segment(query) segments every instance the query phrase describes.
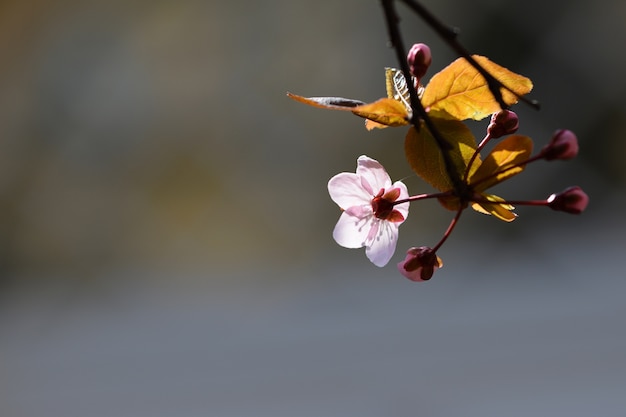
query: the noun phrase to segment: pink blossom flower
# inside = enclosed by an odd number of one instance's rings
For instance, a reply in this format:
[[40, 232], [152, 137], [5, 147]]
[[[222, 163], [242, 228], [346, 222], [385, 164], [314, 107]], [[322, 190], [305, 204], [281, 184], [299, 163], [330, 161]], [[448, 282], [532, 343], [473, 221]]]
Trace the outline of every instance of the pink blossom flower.
[[398, 229], [408, 216], [408, 202], [398, 204], [394, 202], [408, 198], [408, 191], [406, 185], [399, 181], [393, 183], [382, 165], [377, 161], [366, 156], [360, 156], [357, 161], [356, 173], [340, 173], [329, 180], [328, 189], [331, 198], [343, 211], [333, 231], [333, 237], [338, 244], [347, 248], [366, 248], [366, 255], [371, 262], [380, 267], [386, 265], [394, 254], [397, 242]]

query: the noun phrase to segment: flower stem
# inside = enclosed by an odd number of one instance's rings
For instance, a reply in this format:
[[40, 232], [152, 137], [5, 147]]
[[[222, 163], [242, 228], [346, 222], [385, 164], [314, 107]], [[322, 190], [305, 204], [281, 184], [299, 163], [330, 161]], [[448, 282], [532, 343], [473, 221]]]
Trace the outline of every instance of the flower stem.
[[451, 234], [454, 228], [458, 222], [461, 215], [464, 210], [464, 208], [460, 208], [457, 212], [455, 216], [450, 223], [442, 238], [433, 248], [433, 252], [436, 252], [443, 244]]
[[486, 198], [477, 197], [471, 200], [474, 202], [480, 203], [501, 204], [506, 204], [516, 206], [524, 205], [527, 206], [545, 206], [549, 205], [548, 201], [544, 199], [545, 200], [508, 200], [496, 201], [490, 200]]
[[541, 153], [518, 163], [497, 171], [491, 174], [471, 183], [472, 188], [473, 187], [492, 178], [519, 167], [523, 166], [541, 159], [545, 156]]
[[463, 181], [466, 182], [468, 178], [470, 170], [474, 162], [484, 147], [491, 138], [491, 136], [488, 132], [485, 137], [482, 140], [474, 152], [474, 153], [468, 163], [463, 176]]
[[420, 200], [436, 198], [447, 197], [454, 195], [454, 194], [451, 190], [446, 192], [426, 194], [421, 194], [413, 196], [411, 196], [405, 199], [399, 200], [393, 202], [393, 205], [404, 204], [402, 203], [412, 202]]

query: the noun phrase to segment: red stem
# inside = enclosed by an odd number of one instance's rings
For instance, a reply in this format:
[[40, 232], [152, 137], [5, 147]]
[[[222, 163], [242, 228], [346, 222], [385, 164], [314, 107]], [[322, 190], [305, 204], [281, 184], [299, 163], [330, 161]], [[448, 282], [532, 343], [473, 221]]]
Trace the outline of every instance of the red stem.
[[447, 229], [442, 238], [433, 248], [433, 252], [436, 252], [443, 244], [451, 234], [454, 228], [458, 222], [461, 215], [464, 210], [464, 208], [460, 208], [457, 212], [455, 216], [450, 223]]
[[511, 166], [507, 167], [504, 169], [497, 171], [470, 184], [473, 187], [494, 177], [511, 170], [528, 164], [536, 161], [544, 157], [542, 153], [540, 153], [535, 156], [523, 161]]
[[393, 202], [393, 205], [403, 204], [404, 203], [427, 199], [436, 198], [447, 197], [455, 194], [451, 190], [446, 192], [427, 194], [423, 194], [412, 196], [409, 197], [405, 199], [399, 200]]

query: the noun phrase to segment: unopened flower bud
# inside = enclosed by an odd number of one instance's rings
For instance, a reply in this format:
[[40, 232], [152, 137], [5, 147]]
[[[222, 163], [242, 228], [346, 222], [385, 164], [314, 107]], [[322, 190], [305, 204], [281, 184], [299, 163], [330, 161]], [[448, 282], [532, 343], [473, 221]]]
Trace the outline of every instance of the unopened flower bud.
[[551, 160], [558, 159], [565, 160], [574, 158], [577, 154], [579, 149], [577, 138], [575, 134], [569, 130], [563, 129], [555, 132], [551, 138], [551, 142], [542, 149], [543, 158], [549, 161]]
[[427, 45], [420, 43], [413, 45], [409, 51], [407, 55], [407, 59], [411, 74], [413, 76], [418, 80], [419, 80], [424, 76], [428, 69], [431, 64], [432, 60], [430, 48]]
[[512, 111], [504, 109], [492, 114], [490, 123], [487, 129], [488, 133], [492, 139], [499, 138], [505, 135], [511, 134], [516, 132], [519, 126], [518, 116]]
[[579, 214], [583, 212], [587, 206], [589, 201], [589, 196], [578, 186], [572, 186], [557, 194], [552, 194], [547, 200], [549, 207], [554, 210], [567, 212], [573, 214]]
[[430, 247], [412, 247], [407, 252], [405, 260], [397, 264], [400, 273], [410, 280], [417, 282], [429, 280], [432, 276], [435, 270], [443, 266], [443, 262]]

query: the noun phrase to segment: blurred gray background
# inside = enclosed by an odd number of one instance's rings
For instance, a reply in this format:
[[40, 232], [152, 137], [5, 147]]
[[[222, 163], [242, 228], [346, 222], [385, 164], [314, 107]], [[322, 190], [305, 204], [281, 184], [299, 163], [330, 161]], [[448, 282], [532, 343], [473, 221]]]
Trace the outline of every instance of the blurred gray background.
[[[395, 258], [382, 270], [368, 263], [362, 251], [339, 248], [330, 235], [340, 212], [326, 194], [326, 180], [340, 171], [353, 171], [359, 154], [375, 157], [414, 194], [431, 190], [410, 172], [402, 154], [403, 128], [366, 132], [361, 119], [345, 113], [319, 110], [288, 100], [285, 91], [306, 95], [337, 95], [371, 101], [384, 95], [384, 66], [396, 66], [378, 1], [346, 0], [236, 2], [196, 1], [35, 1], [0, 2], [0, 415], [4, 417], [127, 417], [206, 416], [229, 417], [410, 416], [429, 417], [626, 416], [626, 270], [624, 266], [626, 117], [625, 1], [424, 1], [445, 23], [459, 27], [464, 46], [534, 80], [532, 96], [542, 102], [541, 112], [517, 105], [522, 132], [542, 147], [556, 128], [569, 127], [579, 135], [582, 154], [572, 162], [541, 163], [497, 189], [504, 198], [542, 198], [569, 185], [582, 185], [592, 200], [582, 217], [520, 206], [520, 218], [510, 225], [469, 211], [440, 254], [446, 264], [429, 283], [414, 284], [400, 276], [394, 267], [409, 246], [436, 244], [452, 215], [431, 201], [412, 206]], [[456, 58], [428, 28], [399, 4], [406, 45], [421, 41], [430, 44], [435, 59], [427, 78]], [[484, 131], [487, 121], [475, 124], [477, 135]]]

